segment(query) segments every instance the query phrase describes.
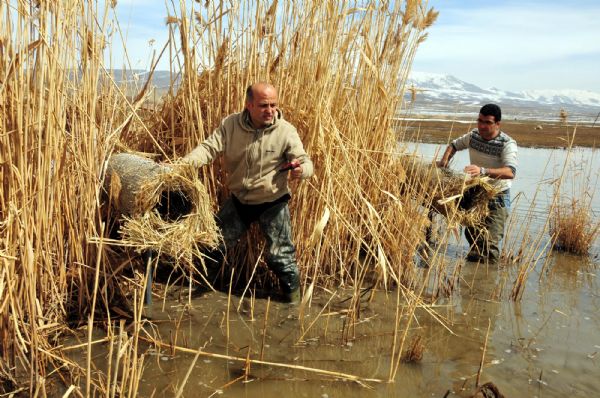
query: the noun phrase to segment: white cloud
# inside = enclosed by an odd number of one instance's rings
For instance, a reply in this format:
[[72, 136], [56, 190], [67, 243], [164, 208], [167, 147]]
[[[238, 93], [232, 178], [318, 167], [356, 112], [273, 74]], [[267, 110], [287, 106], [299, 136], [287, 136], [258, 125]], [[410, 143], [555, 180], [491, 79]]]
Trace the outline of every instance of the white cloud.
[[[507, 89], [536, 88], [553, 88], [549, 84], [561, 84], [565, 88], [572, 81], [574, 86], [568, 88], [585, 88], [600, 91], [600, 81], [592, 71], [591, 64], [600, 65], [600, 23], [600, 5], [572, 7], [546, 2], [525, 2], [506, 6], [498, 5], [483, 8], [481, 3], [462, 9], [444, 9], [443, 0], [439, 5], [440, 17], [438, 23], [432, 27], [428, 39], [417, 52], [415, 69], [423, 68], [432, 72], [453, 73], [462, 78], [486, 86], [499, 86], [498, 80], [508, 85]], [[568, 77], [567, 70], [574, 76]]]

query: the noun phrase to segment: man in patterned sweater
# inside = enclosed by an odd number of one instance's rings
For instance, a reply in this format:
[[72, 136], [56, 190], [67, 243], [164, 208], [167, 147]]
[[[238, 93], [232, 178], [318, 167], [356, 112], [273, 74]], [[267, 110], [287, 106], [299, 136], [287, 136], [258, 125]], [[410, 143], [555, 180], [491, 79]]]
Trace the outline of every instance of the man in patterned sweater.
[[477, 122], [477, 128], [451, 142], [447, 148], [441, 160], [437, 162], [438, 167], [447, 167], [449, 162], [457, 151], [469, 149], [470, 164], [463, 169], [469, 176], [490, 176], [499, 192], [489, 203], [489, 216], [484, 220], [485, 228], [468, 227], [465, 231], [465, 235], [470, 245], [470, 250], [467, 257], [467, 261], [488, 261], [492, 263], [498, 261], [500, 253], [499, 245], [504, 235], [504, 228], [510, 205], [510, 194], [511, 180], [515, 178], [517, 166], [517, 144], [515, 140], [500, 130], [501, 112], [500, 107], [494, 104], [486, 104], [480, 110]]

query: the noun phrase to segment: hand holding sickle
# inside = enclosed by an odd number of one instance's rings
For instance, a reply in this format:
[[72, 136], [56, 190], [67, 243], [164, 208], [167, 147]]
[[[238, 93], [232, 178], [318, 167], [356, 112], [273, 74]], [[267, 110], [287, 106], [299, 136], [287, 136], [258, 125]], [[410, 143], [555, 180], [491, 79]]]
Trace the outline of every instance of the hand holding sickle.
[[302, 167], [298, 159], [293, 159], [293, 160], [287, 163], [283, 164], [281, 168], [280, 167], [279, 172], [282, 172], [291, 171], [291, 176], [294, 180], [295, 179], [301, 178], [302, 174]]

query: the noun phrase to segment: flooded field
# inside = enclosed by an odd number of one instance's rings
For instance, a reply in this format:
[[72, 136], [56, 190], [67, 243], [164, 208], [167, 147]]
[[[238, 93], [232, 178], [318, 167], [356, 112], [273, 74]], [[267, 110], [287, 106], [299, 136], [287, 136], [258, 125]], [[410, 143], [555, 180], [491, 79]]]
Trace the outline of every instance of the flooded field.
[[[517, 265], [496, 267], [463, 262], [466, 244], [455, 240], [447, 247], [445, 262], [460, 275], [451, 295], [416, 309], [406, 342], [419, 335], [424, 348], [422, 360], [412, 363], [400, 363], [396, 375], [391, 376], [398, 359], [392, 356], [397, 312], [403, 311], [402, 289], [391, 289], [389, 293], [371, 291], [363, 296], [357, 323], [349, 327], [348, 301], [353, 292], [341, 288], [337, 291], [316, 291], [310, 305], [295, 307], [279, 303], [216, 292], [188, 301], [185, 288], [170, 290], [166, 299], [145, 307], [144, 336], [159, 336], [164, 345], [151, 348], [145, 356], [139, 396], [174, 396], [281, 397], [426, 397], [471, 397], [479, 376], [479, 385], [492, 381], [506, 397], [590, 397], [600, 391], [600, 328], [599, 247], [596, 241], [588, 259], [560, 253], [541, 253], [540, 260], [527, 279], [524, 295], [520, 301], [510, 300], [509, 293], [517, 274]], [[531, 236], [543, 230], [553, 187], [551, 183], [565, 163], [567, 152], [521, 148], [518, 177], [513, 187], [513, 197], [517, 196], [513, 209], [514, 223], [528, 222]], [[596, 151], [576, 148], [569, 156], [573, 178], [569, 178], [569, 190], [585, 183], [591, 189], [589, 177], [599, 170]], [[107, 366], [107, 344], [96, 344], [94, 364], [102, 369]], [[442, 147], [431, 144], [422, 144], [410, 147], [429, 158]], [[459, 153], [454, 161], [456, 169], [468, 160]], [[592, 206], [597, 217], [600, 208], [597, 195]], [[140, 346], [147, 346], [150, 340], [141, 337]], [[508, 235], [508, 242], [524, 238]]]

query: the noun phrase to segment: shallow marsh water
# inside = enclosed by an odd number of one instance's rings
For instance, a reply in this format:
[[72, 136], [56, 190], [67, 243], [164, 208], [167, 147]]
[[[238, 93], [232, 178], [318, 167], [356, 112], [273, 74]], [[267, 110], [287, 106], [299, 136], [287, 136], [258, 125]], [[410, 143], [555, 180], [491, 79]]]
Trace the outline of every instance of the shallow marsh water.
[[[422, 335], [425, 351], [421, 362], [401, 365], [393, 383], [388, 383], [398, 290], [364, 297], [358, 324], [344, 335], [348, 304], [342, 301], [352, 293], [341, 289], [335, 292], [316, 291], [311, 307], [301, 312], [300, 308], [271, 302], [265, 327], [267, 300], [257, 299], [252, 306], [246, 298], [237, 312], [240, 297], [233, 296], [228, 308], [228, 295], [216, 292], [191, 300], [179, 300], [171, 293], [165, 301], [156, 301], [145, 310], [163, 341], [186, 347], [243, 359], [247, 357], [273, 362], [350, 374], [383, 382], [348, 382], [315, 372], [255, 364], [250, 368], [247, 379], [243, 379], [244, 363], [240, 360], [199, 356], [182, 391], [184, 397], [205, 397], [213, 395], [228, 397], [418, 397], [471, 396], [487, 336], [487, 342], [481, 384], [491, 380], [506, 397], [592, 397], [600, 391], [600, 331], [599, 247], [597, 241], [587, 259], [560, 253], [548, 253], [550, 259], [542, 270], [542, 260], [528, 277], [523, 298], [515, 303], [507, 297], [517, 272], [517, 264], [500, 268], [461, 262], [467, 246], [461, 241], [450, 243], [446, 260], [454, 267], [461, 267], [459, 282], [450, 298], [437, 300], [432, 307], [444, 320], [445, 327], [422, 308], [417, 310], [409, 335]], [[552, 193], [550, 182], [560, 172], [566, 152], [521, 148], [519, 173], [512, 190], [513, 197], [520, 196], [513, 209], [515, 223], [529, 223], [533, 236], [543, 227]], [[166, 347], [158, 351], [150, 350], [146, 355], [139, 396], [173, 396], [183, 382], [194, 358], [193, 353], [173, 352]], [[573, 158], [581, 157], [580, 167], [584, 163], [596, 172], [600, 169], [593, 150], [585, 149], [572, 153]], [[94, 348], [97, 366], [103, 366], [107, 349], [101, 345]], [[437, 145], [419, 145], [418, 149], [428, 157], [438, 149]], [[460, 169], [467, 163], [459, 154], [455, 160], [455, 168]], [[600, 198], [596, 195], [592, 206], [598, 217]], [[520, 236], [509, 236], [508, 240], [520, 240]], [[534, 208], [529, 210], [535, 196]]]
[[[481, 382], [493, 381], [507, 397], [588, 397], [600, 390], [600, 314], [600, 299], [597, 268], [593, 265], [580, 265], [579, 260], [566, 255], [558, 255], [543, 284], [538, 282], [538, 275], [531, 276], [523, 299], [517, 303], [496, 298], [498, 281], [506, 276], [495, 268], [469, 264], [463, 268], [459, 288], [451, 300], [437, 300], [435, 310], [446, 319], [450, 332], [423, 310], [419, 310], [411, 331], [423, 337], [426, 353], [419, 363], [401, 365], [394, 383], [365, 382], [368, 388], [353, 382], [344, 382], [316, 373], [256, 365], [250, 369], [248, 380], [223, 388], [227, 383], [243, 374], [243, 362], [203, 357], [199, 358], [184, 389], [184, 396], [208, 396], [222, 388], [223, 396], [240, 397], [278, 397], [282, 395], [297, 397], [413, 397], [420, 396], [443, 397], [449, 389], [453, 392], [449, 396], [468, 396], [473, 389], [488, 327], [490, 328]], [[364, 378], [389, 379], [396, 299], [393, 291], [387, 295], [380, 293], [362, 306], [361, 320], [350, 339], [344, 343], [342, 330], [347, 306], [337, 299], [325, 311], [326, 315], [302, 337], [298, 309], [274, 302], [270, 307], [263, 360], [351, 374]], [[227, 296], [222, 293], [212, 293], [208, 296], [193, 300], [190, 306], [179, 305], [169, 299], [163, 312], [158, 302], [148, 311], [166, 342], [178, 335], [178, 344], [195, 349], [206, 344], [206, 350], [244, 359], [250, 349], [253, 360], [260, 358], [266, 304], [265, 300], [256, 300], [254, 308], [254, 322], [248, 310], [238, 313], [231, 307], [229, 317], [229, 340], [227, 340]], [[194, 355], [164, 351], [148, 359], [142, 382], [141, 396], [172, 396], [182, 382]], [[306, 329], [331, 296], [320, 291], [303, 323]], [[239, 298], [235, 296], [232, 307], [237, 305]]]

